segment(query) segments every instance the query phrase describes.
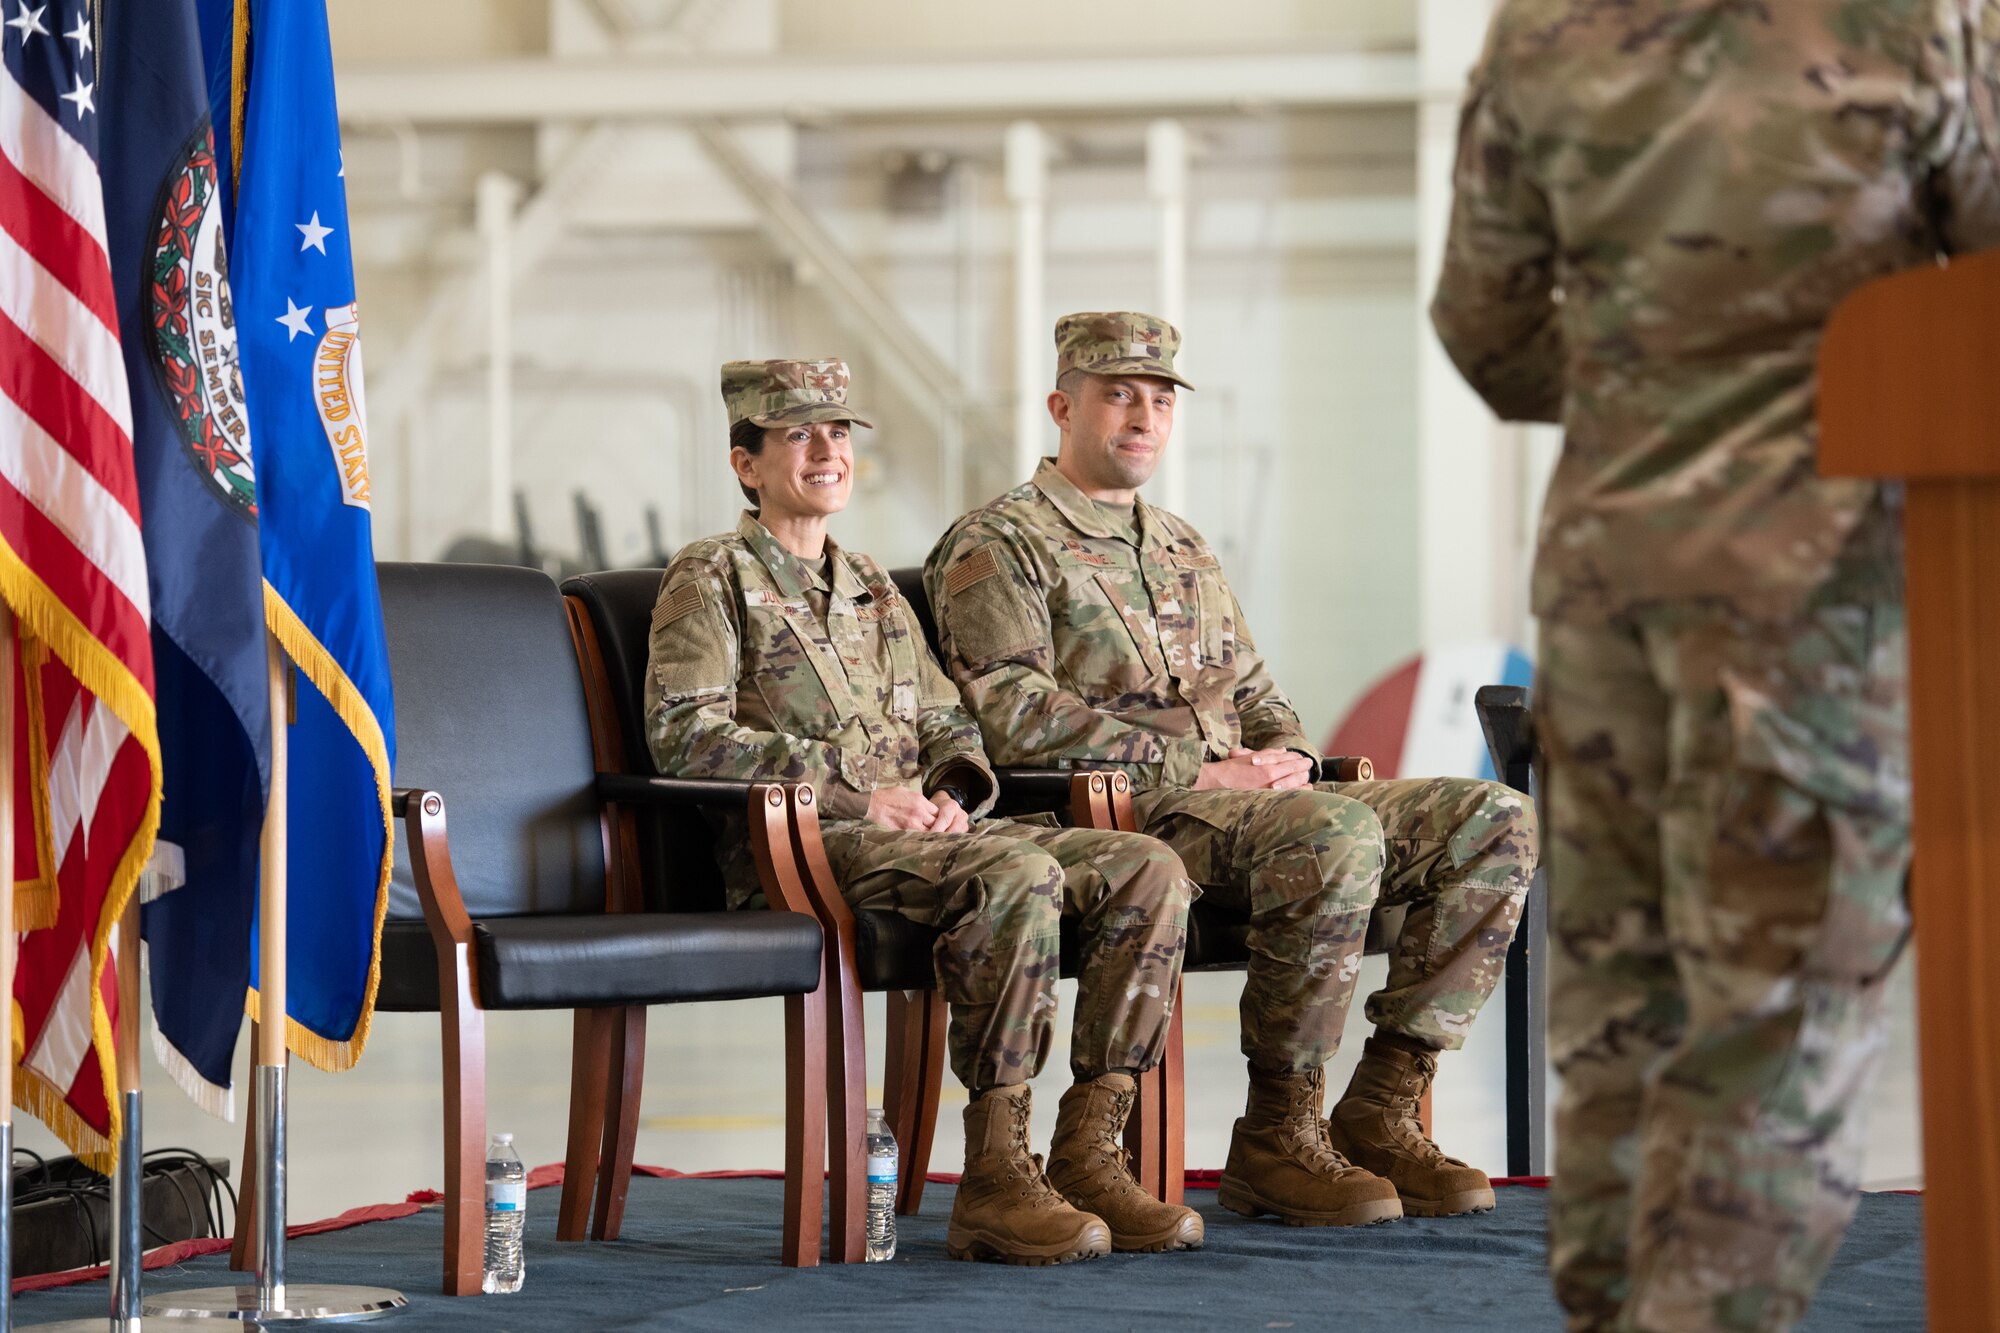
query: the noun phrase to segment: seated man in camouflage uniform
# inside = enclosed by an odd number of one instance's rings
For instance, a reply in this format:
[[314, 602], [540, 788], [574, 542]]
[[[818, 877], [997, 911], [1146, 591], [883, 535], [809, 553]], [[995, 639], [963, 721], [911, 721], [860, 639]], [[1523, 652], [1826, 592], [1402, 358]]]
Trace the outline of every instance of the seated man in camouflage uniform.
[[[1236, 1124], [1219, 1200], [1241, 1214], [1275, 1213], [1293, 1224], [1340, 1225], [1491, 1209], [1495, 1198], [1483, 1173], [1443, 1154], [1421, 1131], [1417, 1106], [1442, 1050], [1457, 1049], [1498, 978], [1538, 853], [1534, 815], [1524, 798], [1499, 784], [1453, 779], [1315, 784], [1318, 756], [1260, 658], [1214, 553], [1186, 521], [1136, 500], [1172, 433], [1178, 331], [1148, 315], [1074, 314], [1057, 323], [1058, 381], [1048, 406], [1061, 433], [1060, 452], [1023, 485], [960, 520], [934, 548], [925, 571], [947, 662], [997, 759], [1028, 766], [1121, 764], [1136, 782], [1140, 827], [1173, 847], [1204, 891], [1250, 913], [1249, 972], [1241, 1002], [1242, 1046], [1251, 1066], [1248, 1111]], [[1367, 1001], [1377, 1031], [1331, 1121], [1320, 1119], [1324, 1064], [1336, 1051], [1377, 896], [1409, 907], [1385, 987]]]
[[[721, 383], [731, 422], [731, 464], [753, 507], [730, 533], [690, 543], [668, 568], [652, 623], [645, 703], [652, 758], [666, 775], [812, 781], [820, 796], [826, 852], [841, 891], [853, 907], [889, 910], [942, 929], [934, 954], [938, 988], [951, 1005], [949, 1049], [953, 1071], [968, 1089], [966, 1163], [947, 1234], [951, 1255], [1045, 1265], [1120, 1250], [1197, 1248], [1204, 1236], [1198, 1213], [1151, 1198], [1130, 1177], [1119, 1144], [1138, 1073], [1157, 1063], [1176, 994], [1193, 885], [1170, 849], [1141, 835], [982, 819], [997, 793], [976, 727], [926, 647], [892, 581], [870, 558], [838, 547], [826, 536], [826, 518], [846, 507], [852, 475], [846, 366], [837, 360], [727, 363]], [[1062, 1100], [1047, 1172], [1028, 1151], [1029, 1086], [1050, 1050], [1062, 916], [1079, 918], [1082, 959], [1070, 1062], [1077, 1082]], [[758, 887], [739, 818], [718, 843], [733, 906], [750, 903]]]

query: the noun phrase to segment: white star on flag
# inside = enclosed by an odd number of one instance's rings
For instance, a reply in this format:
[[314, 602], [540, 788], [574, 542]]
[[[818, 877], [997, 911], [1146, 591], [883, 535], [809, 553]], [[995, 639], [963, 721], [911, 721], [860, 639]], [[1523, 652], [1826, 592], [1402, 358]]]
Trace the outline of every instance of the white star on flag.
[[80, 13], [76, 28], [64, 34], [64, 38], [77, 41], [79, 58], [90, 53], [93, 47], [93, 40], [87, 16]]
[[288, 344], [301, 334], [311, 337], [313, 332], [308, 318], [313, 307], [299, 307], [287, 296], [287, 314], [276, 317], [276, 321], [288, 327]]
[[83, 81], [79, 75], [75, 88], [71, 92], [60, 94], [60, 100], [72, 102], [76, 105], [78, 117], [95, 112], [93, 96], [94, 92], [94, 84]]
[[15, 18], [6, 21], [5, 26], [17, 28], [21, 31], [24, 48], [28, 38], [34, 35], [48, 35], [48, 29], [42, 25], [41, 20], [47, 9], [45, 4], [31, 11], [27, 7], [25, 0], [17, 0], [17, 14]]
[[335, 230], [320, 224], [319, 214], [315, 210], [309, 223], [294, 224], [302, 233], [303, 238], [300, 247], [301, 253], [308, 248], [314, 249], [325, 255], [324, 239]]

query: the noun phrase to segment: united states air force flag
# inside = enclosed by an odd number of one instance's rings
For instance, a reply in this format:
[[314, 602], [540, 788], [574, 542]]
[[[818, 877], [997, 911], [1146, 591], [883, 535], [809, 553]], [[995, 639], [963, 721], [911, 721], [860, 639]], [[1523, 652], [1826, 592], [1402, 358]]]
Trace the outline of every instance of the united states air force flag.
[[142, 888], [156, 1055], [194, 1100], [217, 1114], [230, 1115], [232, 1061], [250, 975], [259, 845], [269, 772], [267, 641], [250, 427], [241, 380], [209, 106], [193, 0], [148, 0], [105, 7], [101, 55], [102, 169], [110, 253], [132, 409], [133, 447], [153, 608], [152, 637], [164, 782], [159, 841]]
[[350, 1067], [365, 1046], [379, 972], [379, 932], [390, 865], [389, 784], [394, 742], [390, 679], [374, 570], [360, 340], [325, 0], [199, 0], [214, 117], [235, 167], [225, 203], [241, 360], [255, 449], [268, 624], [297, 668], [296, 715], [288, 730], [288, 1040], [292, 1050], [323, 1069]]

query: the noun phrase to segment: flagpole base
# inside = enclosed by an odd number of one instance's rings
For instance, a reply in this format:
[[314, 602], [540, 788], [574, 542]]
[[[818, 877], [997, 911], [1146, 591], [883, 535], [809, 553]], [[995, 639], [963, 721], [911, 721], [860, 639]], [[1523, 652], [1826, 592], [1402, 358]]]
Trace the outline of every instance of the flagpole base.
[[[128, 1323], [121, 1323], [101, 1317], [72, 1319], [18, 1327], [12, 1333], [108, 1333], [153, 1333], [157, 1330], [215, 1330], [212, 1320], [148, 1315]], [[253, 1324], [237, 1325], [238, 1329], [260, 1330], [262, 1325]]]
[[[289, 1283], [284, 1287], [283, 1306], [267, 1307], [260, 1304], [260, 1288], [254, 1285], [205, 1288], [162, 1293], [144, 1302], [144, 1330], [151, 1330], [155, 1316], [213, 1327], [217, 1320], [238, 1321], [239, 1326], [253, 1329], [274, 1324], [308, 1322], [354, 1322], [376, 1318], [407, 1305], [407, 1300], [400, 1292], [386, 1288], [339, 1284]], [[102, 1330], [102, 1320], [94, 1326]]]

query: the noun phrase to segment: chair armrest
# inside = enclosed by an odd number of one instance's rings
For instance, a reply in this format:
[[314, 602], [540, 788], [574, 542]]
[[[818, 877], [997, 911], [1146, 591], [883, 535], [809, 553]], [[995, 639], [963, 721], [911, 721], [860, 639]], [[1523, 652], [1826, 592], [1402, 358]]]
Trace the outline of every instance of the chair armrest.
[[759, 784], [748, 780], [670, 777], [609, 772], [599, 772], [596, 777], [596, 792], [603, 800], [658, 805], [706, 805], [741, 807], [749, 799], [752, 789]]
[[1374, 776], [1372, 761], [1366, 756], [1341, 756], [1329, 755], [1321, 757], [1317, 777], [1319, 781], [1351, 782], [1372, 780]]
[[477, 1005], [477, 978], [469, 964], [473, 930], [452, 865], [443, 797], [435, 791], [407, 787], [392, 792], [392, 811], [403, 820], [412, 876], [439, 959], [441, 984], [445, 994], [451, 994], [455, 963], [462, 955], [473, 1002]]
[[1534, 742], [1529, 690], [1522, 686], [1486, 685], [1475, 692], [1475, 708], [1495, 771], [1502, 781], [1522, 792], [1530, 791]]
[[994, 811], [995, 816], [1016, 813], [1060, 812], [1067, 810], [1070, 802], [1073, 771], [1056, 769], [996, 768], [994, 772], [998, 787]]

